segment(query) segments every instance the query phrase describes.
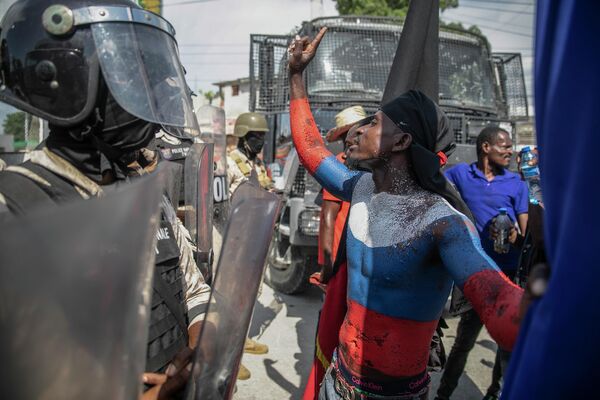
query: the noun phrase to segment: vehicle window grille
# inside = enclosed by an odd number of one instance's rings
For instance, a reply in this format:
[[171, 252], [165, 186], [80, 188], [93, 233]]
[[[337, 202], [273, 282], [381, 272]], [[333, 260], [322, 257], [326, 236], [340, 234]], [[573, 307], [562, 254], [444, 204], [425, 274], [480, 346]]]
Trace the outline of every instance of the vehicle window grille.
[[[400, 19], [377, 17], [331, 17], [317, 19], [304, 24], [299, 34], [313, 36], [322, 26], [327, 26], [329, 30], [305, 75], [308, 95], [313, 108], [330, 107], [334, 104], [348, 104], [379, 105], [402, 30]], [[493, 114], [498, 114], [495, 77], [488, 46], [485, 38], [469, 32], [443, 28], [440, 32], [440, 102], [442, 106], [480, 109]], [[250, 79], [251, 83], [250, 110], [268, 113], [284, 112], [288, 110], [289, 97], [287, 63], [287, 48], [293, 36], [287, 35], [251, 35]]]
[[528, 117], [528, 104], [521, 55], [520, 53], [494, 53], [493, 58], [500, 87], [500, 95], [507, 108], [508, 117], [513, 118], [521, 118]]
[[306, 171], [304, 167], [300, 165], [298, 168], [294, 182], [291, 189], [290, 197], [303, 197], [306, 189]]

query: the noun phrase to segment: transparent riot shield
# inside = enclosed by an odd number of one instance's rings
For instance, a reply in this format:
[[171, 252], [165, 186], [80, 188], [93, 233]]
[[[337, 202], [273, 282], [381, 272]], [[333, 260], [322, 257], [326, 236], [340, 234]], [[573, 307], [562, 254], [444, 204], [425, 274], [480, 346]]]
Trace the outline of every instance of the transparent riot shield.
[[245, 182], [239, 187], [234, 197], [228, 226], [225, 232], [223, 247], [213, 283], [213, 289], [210, 302], [200, 337], [187, 398], [201, 400], [231, 399], [246, 337], [263, 272], [268, 249], [280, 203], [278, 196]]
[[178, 208], [180, 198], [181, 190], [182, 177], [184, 172], [182, 165], [175, 162], [168, 161], [162, 160], [159, 166], [164, 173], [165, 185], [165, 191], [174, 209]]
[[229, 189], [227, 175], [227, 163], [226, 140], [225, 123], [226, 125], [225, 113], [223, 109], [210, 105], [205, 105], [198, 108], [196, 112], [203, 138], [214, 142], [214, 166], [213, 189], [214, 208], [213, 213], [213, 242], [214, 262], [217, 264], [222, 246], [222, 239], [227, 223], [230, 209], [229, 202]]
[[210, 267], [212, 259], [212, 233], [213, 207], [213, 151], [214, 147], [213, 143], [196, 143], [191, 146], [185, 161], [184, 177], [185, 197], [185, 225], [197, 247], [197, 263], [205, 278], [210, 276]]
[[141, 391], [141, 378], [144, 367], [155, 247], [155, 233], [158, 226], [161, 185], [157, 176], [150, 176], [100, 198], [39, 210], [23, 218], [3, 218], [0, 236], [0, 346], [2, 399], [136, 399]]

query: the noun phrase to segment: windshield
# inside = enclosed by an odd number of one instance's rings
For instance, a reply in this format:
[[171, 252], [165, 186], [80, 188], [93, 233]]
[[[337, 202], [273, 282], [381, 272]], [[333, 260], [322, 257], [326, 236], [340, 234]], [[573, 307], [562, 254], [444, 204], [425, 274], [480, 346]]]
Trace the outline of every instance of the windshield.
[[488, 108], [495, 108], [495, 94], [491, 60], [487, 48], [472, 37], [452, 32], [446, 32], [440, 39], [439, 93], [442, 103], [459, 103], [455, 105], [483, 107]]
[[[382, 96], [397, 46], [401, 27], [397, 26], [393, 31], [388, 24], [384, 29], [373, 24], [367, 29], [358, 25], [331, 27], [321, 44], [315, 58], [309, 67], [307, 75], [307, 88], [311, 101], [379, 102]], [[440, 100], [449, 105], [495, 108], [495, 95], [491, 61], [487, 48], [481, 38], [462, 32], [440, 31]]]
[[344, 99], [369, 100], [377, 102], [381, 99], [398, 41], [398, 36], [390, 32], [358, 31], [339, 32], [335, 31], [328, 33], [324, 38], [315, 57], [308, 70], [307, 79], [309, 96], [343, 97]]

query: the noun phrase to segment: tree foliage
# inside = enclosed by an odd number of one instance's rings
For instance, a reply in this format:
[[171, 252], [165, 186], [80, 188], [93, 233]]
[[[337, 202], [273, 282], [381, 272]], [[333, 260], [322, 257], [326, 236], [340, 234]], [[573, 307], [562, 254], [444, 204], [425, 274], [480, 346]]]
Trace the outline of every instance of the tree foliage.
[[217, 93], [216, 93], [213, 91], [210, 90], [203, 93], [203, 94], [205, 98], [209, 103], [209, 105], [212, 105], [212, 103], [215, 97], [217, 97]]
[[472, 25], [468, 28], [465, 28], [462, 23], [458, 22], [453, 22], [445, 23], [442, 21], [439, 23], [443, 26], [453, 29], [461, 30], [469, 32], [476, 34], [483, 37], [483, 33], [477, 25]]
[[15, 112], [7, 115], [3, 123], [3, 129], [5, 134], [13, 135], [15, 141], [25, 141], [25, 112]]
[[[337, 8], [341, 16], [342, 15], [359, 15], [382, 16], [389, 16], [405, 18], [410, 0], [337, 0]], [[458, 0], [440, 0], [440, 8], [442, 11], [450, 8], [454, 8], [458, 6]]]
[[[387, 16], [405, 18], [407, 13], [410, 0], [336, 0], [338, 12], [342, 15], [359, 15], [382, 16]], [[440, 25], [446, 27], [469, 32], [482, 36], [487, 41], [478, 26], [473, 25], [468, 28], [464, 27], [461, 22], [452, 22], [446, 23], [440, 20]], [[450, 8], [455, 8], [459, 6], [459, 0], [440, 0], [440, 9], [443, 11]]]

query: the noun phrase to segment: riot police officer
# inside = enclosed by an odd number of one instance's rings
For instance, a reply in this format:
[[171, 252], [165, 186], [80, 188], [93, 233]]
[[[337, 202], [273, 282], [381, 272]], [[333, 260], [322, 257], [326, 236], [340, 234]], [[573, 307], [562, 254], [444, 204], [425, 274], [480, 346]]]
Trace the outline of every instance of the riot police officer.
[[[23, 215], [37, 208], [100, 196], [111, 186], [140, 173], [152, 172], [156, 164], [156, 153], [140, 150], [148, 145], [161, 125], [175, 126], [192, 136], [199, 132], [177, 51], [173, 26], [159, 16], [144, 10], [129, 0], [64, 0], [58, 3], [53, 0], [19, 0], [8, 9], [0, 26], [1, 59], [0, 66], [0, 100], [49, 121], [50, 133], [45, 145], [31, 153], [28, 161], [0, 172], [0, 211]], [[177, 354], [185, 353], [186, 345], [196, 343], [210, 291], [194, 262], [188, 234], [165, 197], [162, 206], [162, 219], [157, 238], [156, 270], [154, 275], [146, 370], [172, 376], [177, 368], [169, 365]], [[167, 379], [165, 386], [177, 390]], [[145, 382], [157, 382], [152, 375]]]
[[273, 183], [267, 172], [263, 162], [258, 156], [262, 151], [265, 141], [266, 134], [269, 130], [266, 118], [262, 114], [250, 112], [241, 114], [237, 119], [235, 124], [233, 136], [238, 138], [237, 148], [228, 152], [228, 171], [229, 191], [231, 196], [241, 182], [250, 179], [255, 179], [264, 189], [272, 189]]

